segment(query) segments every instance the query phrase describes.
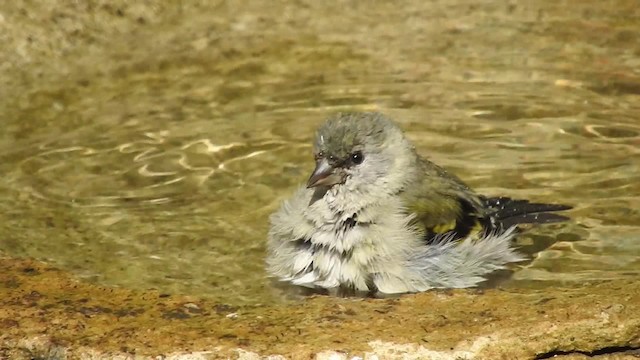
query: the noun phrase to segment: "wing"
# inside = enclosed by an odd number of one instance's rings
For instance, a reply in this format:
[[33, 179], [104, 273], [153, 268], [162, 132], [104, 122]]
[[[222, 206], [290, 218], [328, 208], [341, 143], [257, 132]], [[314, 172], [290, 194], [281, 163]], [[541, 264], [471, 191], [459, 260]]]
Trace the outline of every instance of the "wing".
[[458, 178], [432, 163], [424, 161], [422, 168], [425, 175], [409, 186], [403, 196], [407, 211], [415, 215], [414, 225], [424, 232], [426, 242], [431, 243], [445, 237], [452, 240], [462, 239], [473, 233], [487, 230], [491, 228], [491, 222], [483, 198], [474, 193], [471, 189]]
[[478, 195], [458, 178], [432, 163], [425, 161], [423, 165], [424, 176], [409, 187], [404, 196], [408, 211], [415, 215], [415, 225], [425, 232], [425, 242], [430, 243], [443, 239], [459, 240], [473, 234], [486, 234], [490, 232], [500, 233], [518, 224], [540, 224], [564, 221], [569, 218], [552, 212], [571, 209], [571, 206], [556, 204], [532, 203], [527, 200], [517, 200], [506, 197], [486, 197]]

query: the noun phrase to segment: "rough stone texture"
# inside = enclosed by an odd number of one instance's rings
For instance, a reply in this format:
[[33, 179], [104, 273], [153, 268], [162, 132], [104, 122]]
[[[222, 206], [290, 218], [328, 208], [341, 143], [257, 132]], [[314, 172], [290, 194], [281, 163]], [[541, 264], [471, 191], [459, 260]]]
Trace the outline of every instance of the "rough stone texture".
[[541, 359], [559, 355], [575, 358], [590, 355], [606, 355], [610, 358], [634, 357], [640, 344], [640, 283], [624, 281], [601, 283], [574, 289], [550, 289], [543, 291], [492, 290], [482, 291], [444, 291], [405, 296], [394, 299], [339, 299], [327, 297], [314, 297], [294, 305], [275, 307], [252, 306], [239, 308], [196, 298], [100, 287], [77, 281], [60, 271], [34, 261], [3, 259], [0, 263], [0, 322], [4, 330], [0, 336], [0, 356], [13, 359], [155, 358], [204, 359], [235, 357], [253, 359], [269, 355], [302, 358], [337, 359], [357, 356], [369, 358], [440, 359]]

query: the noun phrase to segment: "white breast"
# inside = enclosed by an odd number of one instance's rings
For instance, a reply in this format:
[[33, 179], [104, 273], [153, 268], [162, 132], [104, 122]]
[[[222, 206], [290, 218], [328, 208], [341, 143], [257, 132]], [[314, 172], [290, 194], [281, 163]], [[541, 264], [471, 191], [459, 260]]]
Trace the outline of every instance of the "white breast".
[[352, 286], [359, 290], [367, 291], [367, 278], [369, 274], [368, 266], [374, 256], [371, 233], [367, 226], [356, 225], [352, 226], [342, 223], [336, 223], [332, 226], [326, 226], [311, 235], [309, 251], [310, 255], [309, 259], [312, 263], [312, 275], [305, 275], [304, 279], [294, 280], [295, 283], [306, 282], [310, 285], [328, 288], [336, 287], [341, 285]]
[[[336, 196], [346, 196], [342, 194], [327, 194], [310, 205], [311, 193], [301, 189], [300, 193], [285, 204], [271, 219], [272, 223], [269, 246], [270, 253], [267, 259], [269, 272], [282, 280], [298, 285], [310, 287], [335, 288], [339, 286], [350, 287], [364, 291], [369, 290], [367, 284], [376, 283], [386, 279], [397, 278], [407, 278], [406, 258], [421, 244], [420, 234], [409, 225], [413, 217], [405, 214], [399, 198], [395, 197], [379, 199], [374, 203], [363, 204], [356, 194], [351, 193], [337, 202]], [[352, 221], [356, 213], [356, 223]], [[335, 204], [343, 204], [340, 208]]]
[[[308, 237], [308, 246], [303, 257], [310, 271], [290, 280], [294, 283], [300, 285], [328, 288], [340, 286], [353, 287], [358, 290], [365, 291], [369, 290], [367, 285], [373, 282], [372, 274], [387, 273], [390, 265], [396, 267], [404, 262], [398, 259], [406, 257], [411, 244], [417, 237], [408, 225], [410, 218], [403, 213], [401, 205], [398, 200], [394, 198], [374, 204], [361, 204], [356, 196], [350, 199], [335, 199], [343, 194], [329, 193], [305, 210], [304, 217], [314, 225]], [[349, 205], [336, 208], [335, 203]], [[395, 268], [394, 272], [403, 271]]]

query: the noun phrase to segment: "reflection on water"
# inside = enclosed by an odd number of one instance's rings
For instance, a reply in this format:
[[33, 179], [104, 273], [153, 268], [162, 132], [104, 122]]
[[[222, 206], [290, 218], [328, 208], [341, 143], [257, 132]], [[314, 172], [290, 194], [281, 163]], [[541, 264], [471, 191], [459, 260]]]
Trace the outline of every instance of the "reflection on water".
[[[262, 269], [269, 214], [305, 179], [312, 166], [310, 143], [315, 127], [330, 113], [342, 110], [381, 110], [397, 120], [422, 153], [453, 171], [482, 193], [572, 204], [574, 222], [536, 228], [518, 240], [525, 249], [542, 252], [517, 272], [507, 286], [547, 286], [639, 275], [640, 271], [640, 111], [637, 37], [624, 35], [640, 30], [639, 23], [630, 20], [636, 10], [634, 1], [622, 1], [613, 9], [594, 1], [582, 3], [583, 12], [567, 1], [543, 8], [468, 5], [464, 2], [418, 2], [404, 7], [368, 6], [337, 16], [331, 3], [264, 7], [258, 3], [241, 8], [191, 9], [185, 6], [174, 17], [188, 16], [190, 22], [172, 21], [108, 40], [100, 50], [77, 57], [77, 73], [18, 84], [14, 95], [0, 99], [4, 130], [0, 142], [0, 230], [0, 252], [43, 259], [98, 283], [206, 295], [237, 303], [272, 302], [272, 289]], [[273, 16], [283, 11], [287, 22]]]

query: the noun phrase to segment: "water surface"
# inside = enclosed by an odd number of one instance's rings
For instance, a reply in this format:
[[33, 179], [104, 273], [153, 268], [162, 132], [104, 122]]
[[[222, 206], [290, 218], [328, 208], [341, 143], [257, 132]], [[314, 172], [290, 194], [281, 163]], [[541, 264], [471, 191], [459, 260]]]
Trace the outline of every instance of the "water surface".
[[[574, 205], [571, 223], [534, 228], [518, 241], [529, 251], [543, 249], [504, 286], [527, 287], [570, 285], [640, 275], [640, 40], [637, 1], [539, 1], [531, 5], [443, 0], [396, 5], [304, 2], [264, 4], [164, 6], [134, 28], [79, 43], [64, 53], [4, 74], [13, 91], [0, 99], [0, 116], [3, 120], [0, 141], [0, 251], [6, 255], [36, 257], [71, 271], [82, 278], [102, 284], [202, 295], [237, 303], [264, 303], [278, 300], [263, 270], [268, 215], [305, 180], [313, 166], [310, 144], [315, 128], [331, 113], [346, 110], [380, 110], [398, 121], [423, 155], [450, 169], [480, 192]], [[117, 28], [108, 19], [85, 32]], [[86, 9], [70, 9], [82, 21]]]

